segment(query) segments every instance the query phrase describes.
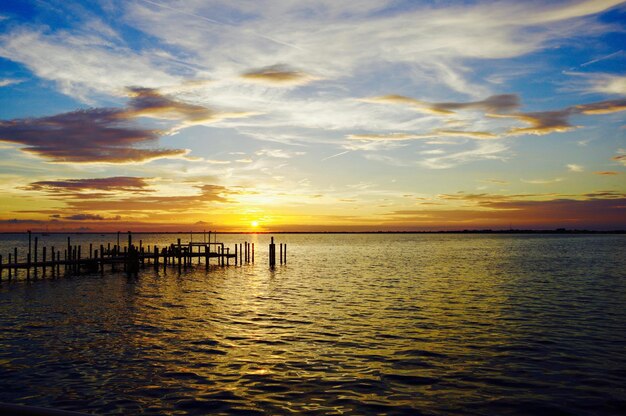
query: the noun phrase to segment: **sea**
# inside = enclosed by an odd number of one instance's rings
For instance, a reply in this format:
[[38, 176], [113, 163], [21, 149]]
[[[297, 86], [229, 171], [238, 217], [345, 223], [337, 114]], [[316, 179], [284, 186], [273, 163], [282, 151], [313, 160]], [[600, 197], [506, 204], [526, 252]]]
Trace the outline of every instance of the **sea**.
[[[211, 236], [231, 247], [242, 242], [255, 243], [255, 264], [221, 267], [213, 260], [209, 269], [196, 264], [181, 270], [146, 267], [135, 278], [118, 271], [64, 276], [8, 279], [5, 269], [0, 286], [0, 402], [105, 415], [206, 415], [625, 415], [626, 410], [626, 235], [584, 234], [374, 234], [221, 234]], [[205, 240], [205, 235], [139, 234], [132, 237], [146, 246]], [[4, 263], [15, 246], [24, 254], [29, 243], [26, 234], [0, 234], [0, 250]], [[116, 244], [116, 234], [69, 235], [73, 244], [81, 244], [84, 258], [88, 245]], [[268, 267], [269, 238], [287, 245], [287, 263]], [[38, 235], [38, 246], [66, 247], [68, 235]]]

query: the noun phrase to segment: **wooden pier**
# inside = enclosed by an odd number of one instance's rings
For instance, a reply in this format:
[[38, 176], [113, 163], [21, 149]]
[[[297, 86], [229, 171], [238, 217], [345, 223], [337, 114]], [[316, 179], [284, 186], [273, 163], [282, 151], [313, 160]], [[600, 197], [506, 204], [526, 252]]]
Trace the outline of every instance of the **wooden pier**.
[[[122, 248], [119, 242], [119, 232], [116, 244], [94, 246], [91, 242], [83, 254], [83, 245], [72, 245], [71, 239], [67, 236], [67, 245], [62, 248], [52, 246], [39, 248], [39, 240], [35, 236], [33, 245], [32, 233], [28, 231], [28, 251], [20, 256], [16, 247], [5, 259], [0, 254], [0, 284], [5, 276], [8, 280], [17, 279], [19, 273], [27, 279], [66, 274], [72, 274], [105, 272], [105, 266], [112, 272], [123, 271], [130, 275], [137, 275], [141, 268], [152, 267], [157, 270], [161, 267], [164, 271], [171, 267], [181, 270], [193, 265], [196, 258], [198, 266], [204, 263], [205, 269], [209, 270], [212, 259], [216, 259], [216, 266], [230, 266], [232, 261], [234, 265], [255, 264], [255, 244], [247, 242], [234, 245], [234, 251], [224, 243], [216, 240], [211, 241], [211, 232], [207, 241], [193, 242], [193, 234], [190, 242], [183, 243], [179, 237], [176, 242], [164, 247], [152, 246], [144, 246], [143, 241], [139, 240], [138, 244], [133, 244], [133, 234], [128, 232], [128, 244]], [[276, 264], [276, 250], [273, 236], [269, 248], [269, 267], [274, 268]], [[280, 264], [286, 263], [286, 244], [280, 244]]]

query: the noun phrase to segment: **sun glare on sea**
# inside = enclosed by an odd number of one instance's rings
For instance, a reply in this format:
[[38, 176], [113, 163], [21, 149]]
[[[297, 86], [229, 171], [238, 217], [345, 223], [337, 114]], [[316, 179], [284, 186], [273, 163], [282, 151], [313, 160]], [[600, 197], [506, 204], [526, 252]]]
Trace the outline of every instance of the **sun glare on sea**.
[[259, 226], [259, 222], [255, 220], [251, 222], [251, 227], [255, 228]]

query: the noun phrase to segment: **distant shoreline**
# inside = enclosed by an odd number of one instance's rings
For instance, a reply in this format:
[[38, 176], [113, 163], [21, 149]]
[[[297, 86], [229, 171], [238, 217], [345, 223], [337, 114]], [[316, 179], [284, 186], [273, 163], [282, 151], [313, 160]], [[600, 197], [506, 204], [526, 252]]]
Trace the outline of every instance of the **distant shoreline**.
[[[478, 230], [452, 230], [448, 231], [444, 230], [430, 231], [304, 231], [210, 231], [210, 233], [225, 234], [258, 234], [262, 235], [269, 234], [374, 234], [626, 234], [626, 230], [595, 230], [567, 229], [557, 228], [559, 229], [545, 230], [521, 229], [497, 230], [486, 229]], [[79, 235], [117, 235], [118, 231], [112, 232], [108, 231], [104, 232], [90, 231], [33, 231], [32, 234], [64, 235], [68, 234]], [[131, 233], [136, 235], [151, 234], [162, 234], [166, 235], [175, 234], [186, 234], [201, 235], [208, 234], [209, 231], [131, 231]], [[23, 234], [29, 233], [25, 231], [23, 232], [0, 232], [0, 235]], [[121, 235], [127, 234], [129, 231], [119, 231]]]

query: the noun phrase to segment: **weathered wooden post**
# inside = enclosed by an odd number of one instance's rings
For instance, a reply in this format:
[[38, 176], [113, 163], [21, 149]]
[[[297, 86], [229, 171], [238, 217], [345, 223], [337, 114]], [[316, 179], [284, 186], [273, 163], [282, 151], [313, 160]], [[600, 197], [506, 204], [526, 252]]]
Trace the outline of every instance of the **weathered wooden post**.
[[177, 240], [177, 255], [178, 267], [179, 273], [181, 270], [181, 250], [182, 252], [181, 245], [181, 240], [179, 237]]
[[78, 245], [77, 248], [77, 255], [76, 270], [79, 274], [81, 263], [80, 265], [81, 259], [81, 249], [82, 245]]
[[50, 256], [52, 260], [52, 276], [54, 277], [56, 271], [55, 268], [56, 264], [54, 252], [54, 246], [53, 246], [51, 247], [50, 248]]
[[255, 246], [255, 245], [256, 244], [252, 243], [252, 248], [251, 253], [252, 259], [252, 263], [254, 263]]
[[27, 230], [28, 236], [29, 245], [28, 248], [28, 253], [26, 254], [31, 254], [32, 248], [31, 241], [32, 237], [31, 230]]
[[284, 264], [288, 263], [287, 262], [287, 245], [285, 242], [284, 247]]
[[205, 270], [209, 270], [209, 255], [210, 251], [209, 248], [210, 246], [205, 244], [204, 248], [205, 252]]
[[105, 261], [104, 256], [104, 247], [101, 243], [100, 248], [100, 271], [102, 275], [104, 272], [104, 265]]
[[47, 249], [44, 245], [42, 255], [42, 277], [45, 277], [46, 273], [46, 263], [47, 253]]
[[154, 256], [153, 265], [155, 270], [158, 270], [159, 262], [159, 253], [157, 245], [154, 245]]
[[235, 242], [235, 266], [239, 265], [238, 264], [238, 246]]
[[283, 263], [283, 243], [280, 243], [280, 261], [279, 259], [281, 266]]
[[274, 237], [271, 237], [271, 241], [269, 247], [269, 264], [270, 268], [276, 267], [275, 266], [275, 250]]
[[[89, 246], [89, 259], [92, 259], [93, 257], [93, 253], [94, 255], [93, 250], [92, 243], [90, 243]], [[96, 257], [97, 259], [97, 254]]]
[[38, 259], [38, 237], [35, 237], [34, 252], [34, 257], [32, 257], [33, 260], [34, 274], [36, 278], [38, 271], [37, 267]]

